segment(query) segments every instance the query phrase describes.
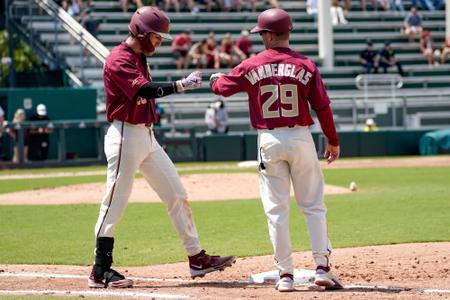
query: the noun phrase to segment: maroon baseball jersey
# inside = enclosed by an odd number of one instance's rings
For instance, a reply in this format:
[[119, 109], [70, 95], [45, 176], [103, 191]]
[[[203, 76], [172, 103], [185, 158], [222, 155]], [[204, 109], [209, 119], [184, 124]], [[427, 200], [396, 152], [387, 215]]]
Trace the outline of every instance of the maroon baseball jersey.
[[104, 87], [106, 99], [106, 108], [107, 118], [110, 123], [114, 120], [123, 121], [133, 124], [150, 124], [156, 120], [156, 112], [154, 99], [147, 99], [137, 96], [137, 93], [142, 86], [151, 81], [150, 72], [145, 56], [135, 53], [126, 42], [122, 42], [121, 44], [113, 48], [110, 53], [105, 62], [104, 69]]
[[211, 86], [214, 93], [228, 97], [238, 92], [247, 92], [249, 97], [249, 108], [251, 124], [254, 128], [261, 129], [273, 128], [297, 125], [308, 126], [314, 123], [309, 110], [308, 102], [314, 110], [320, 111], [329, 107], [330, 101], [317, 68], [310, 59], [288, 48], [275, 48], [266, 50], [255, 56], [244, 61], [228, 74], [221, 77]]

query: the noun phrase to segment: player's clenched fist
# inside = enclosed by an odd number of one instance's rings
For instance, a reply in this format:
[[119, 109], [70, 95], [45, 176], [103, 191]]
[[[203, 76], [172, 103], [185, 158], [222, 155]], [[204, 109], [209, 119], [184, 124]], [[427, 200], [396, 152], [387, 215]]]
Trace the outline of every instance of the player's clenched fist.
[[210, 86], [212, 86], [216, 80], [217, 81], [223, 74], [224, 76], [224, 73], [215, 73], [211, 75], [210, 80]]
[[202, 73], [199, 71], [194, 71], [188, 76], [187, 77], [177, 81], [176, 83], [178, 88], [178, 92], [189, 90], [197, 89], [197, 88], [201, 87], [202, 79]]

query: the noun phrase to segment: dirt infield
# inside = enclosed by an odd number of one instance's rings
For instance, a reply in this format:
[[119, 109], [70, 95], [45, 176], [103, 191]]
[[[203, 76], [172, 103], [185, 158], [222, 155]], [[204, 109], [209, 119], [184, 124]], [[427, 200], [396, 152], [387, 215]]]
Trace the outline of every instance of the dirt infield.
[[[340, 291], [325, 291], [313, 286], [297, 286], [297, 292], [282, 294], [275, 290], [273, 284], [257, 285], [247, 283], [250, 274], [274, 269], [271, 256], [240, 258], [234, 266], [224, 271], [207, 275], [204, 279], [190, 280], [186, 262], [181, 263], [153, 266], [118, 268], [129, 277], [142, 277], [149, 280], [137, 282], [134, 288], [116, 291], [122, 293], [134, 293], [144, 299], [152, 298], [157, 299], [161, 296], [186, 296], [192, 299], [328, 299], [332, 300], [355, 299], [450, 299], [450, 242], [440, 243], [415, 244], [336, 249], [333, 254], [334, 271], [348, 288]], [[93, 297], [88, 292], [100, 293], [106, 290], [87, 291], [86, 278], [90, 266], [80, 266], [0, 265], [0, 290], [49, 290], [78, 292], [84, 297]], [[310, 252], [300, 252], [294, 254], [295, 265], [299, 268], [313, 269], [312, 260]], [[43, 273], [72, 275], [72, 278], [36, 278]], [[24, 272], [34, 272], [27, 277], [22, 277]]]

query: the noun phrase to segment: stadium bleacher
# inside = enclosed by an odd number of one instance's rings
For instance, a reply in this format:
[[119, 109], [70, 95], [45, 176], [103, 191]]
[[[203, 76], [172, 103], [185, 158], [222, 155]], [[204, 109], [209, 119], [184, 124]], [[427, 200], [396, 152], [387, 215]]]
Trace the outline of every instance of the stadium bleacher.
[[[356, 102], [365, 100], [364, 92], [355, 88], [355, 77], [362, 72], [359, 63], [359, 52], [364, 48], [367, 39], [371, 39], [376, 49], [381, 49], [384, 40], [391, 40], [397, 59], [402, 63], [406, 75], [403, 79], [403, 88], [395, 93], [396, 99], [392, 99], [392, 93], [388, 91], [372, 91], [370, 96], [378, 95], [378, 99], [386, 99], [396, 107], [397, 103], [413, 103], [410, 112], [415, 114], [422, 111], [422, 115], [414, 116], [420, 121], [432, 117], [434, 112], [450, 111], [450, 63], [429, 69], [426, 59], [420, 54], [418, 41], [409, 44], [407, 38], [401, 31], [403, 25], [404, 15], [397, 12], [372, 11], [364, 12], [360, 11], [360, 2], [353, 1], [352, 9], [347, 16], [348, 24], [334, 27], [334, 46], [336, 67], [332, 70], [321, 69], [322, 76], [338, 112], [337, 123], [342, 125], [360, 123], [367, 117], [376, 114], [373, 107], [361, 114], [358, 106], [356, 121], [354, 115]], [[20, 16], [22, 11], [21, 23], [26, 26], [46, 45], [47, 49], [61, 53], [72, 70], [90, 86], [101, 88], [103, 86], [101, 62], [93, 58], [81, 57], [82, 47], [60, 26], [55, 26], [54, 18], [44, 15], [35, 15], [29, 21], [27, 1], [14, 1], [15, 14]], [[169, 13], [172, 23], [172, 35], [176, 34], [187, 28], [193, 31], [192, 38], [195, 42], [207, 37], [208, 31], [214, 31], [219, 42], [226, 32], [233, 33], [233, 38], [237, 38], [241, 30], [251, 28], [256, 22], [258, 13], [246, 12], [216, 12], [210, 13], [201, 11], [194, 15], [188, 12], [176, 13]], [[219, 70], [207, 69], [203, 71], [205, 83], [197, 92], [183, 95], [176, 95], [160, 101], [170, 115], [172, 123], [183, 125], [192, 124], [202, 128], [203, 113], [209, 101], [214, 100], [215, 96], [211, 94], [207, 81], [210, 75]], [[312, 18], [306, 14], [305, 1], [284, 0], [279, 2], [282, 8], [288, 9], [294, 20], [294, 30], [291, 36], [291, 47], [301, 53], [310, 56], [319, 66], [317, 38], [317, 27]], [[109, 49], [125, 39], [127, 34], [127, 26], [132, 14], [122, 12], [119, 1], [92, 1], [95, 8], [93, 15], [102, 21], [98, 38]], [[176, 70], [175, 61], [172, 55], [170, 43], [165, 42], [158, 50], [157, 54], [149, 59], [153, 80], [175, 80], [193, 70]], [[249, 129], [247, 117], [248, 115], [245, 95], [237, 95], [229, 101], [231, 129]], [[421, 11], [425, 28], [432, 31], [436, 45], [441, 45], [445, 35], [445, 11]], [[255, 51], [263, 51], [263, 46], [257, 35], [251, 35]], [[401, 120], [396, 124], [380, 124], [388, 126], [404, 126], [406, 120]], [[261, 1], [257, 11], [266, 9]], [[339, 112], [339, 107], [345, 108], [346, 113]], [[443, 124], [450, 122], [443, 117]], [[431, 107], [433, 111], [428, 112], [427, 107]], [[220, 69], [223, 73], [229, 69]], [[437, 100], [436, 105], [430, 102]], [[394, 67], [390, 72], [396, 72]], [[404, 110], [400, 105], [398, 109]]]

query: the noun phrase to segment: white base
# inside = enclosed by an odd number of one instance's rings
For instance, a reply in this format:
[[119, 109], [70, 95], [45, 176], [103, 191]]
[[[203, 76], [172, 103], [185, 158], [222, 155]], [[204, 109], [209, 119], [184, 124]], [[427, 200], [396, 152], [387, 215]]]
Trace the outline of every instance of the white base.
[[[259, 283], [257, 284], [268, 283], [275, 284], [280, 279], [278, 270], [272, 270], [274, 271], [262, 272], [264, 273], [251, 274], [249, 279], [249, 283]], [[315, 272], [314, 270], [298, 269], [294, 269], [294, 285], [300, 285], [309, 284], [314, 282]]]

